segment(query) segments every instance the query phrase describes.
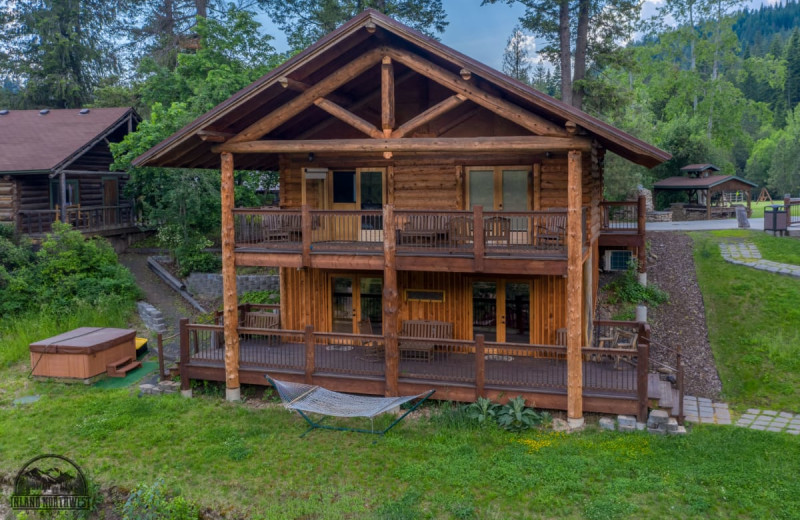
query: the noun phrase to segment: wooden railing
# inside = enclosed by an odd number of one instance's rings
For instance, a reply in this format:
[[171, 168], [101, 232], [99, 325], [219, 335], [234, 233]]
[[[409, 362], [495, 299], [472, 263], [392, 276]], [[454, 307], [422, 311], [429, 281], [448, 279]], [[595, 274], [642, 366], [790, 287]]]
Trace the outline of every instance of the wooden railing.
[[787, 218], [787, 226], [796, 226], [800, 225], [800, 198], [795, 198], [785, 197], [784, 200], [784, 208], [786, 212]]
[[640, 196], [637, 201], [623, 201], [619, 202], [607, 201], [602, 201], [600, 204], [602, 214], [601, 219], [601, 232], [629, 232], [642, 234], [645, 232], [646, 210], [646, 200], [644, 196]]
[[[532, 391], [567, 392], [567, 350], [566, 346], [486, 342], [483, 335], [477, 335], [474, 341], [412, 337], [398, 337], [399, 366], [398, 379], [407, 383], [422, 382], [454, 384], [474, 388], [476, 396], [485, 395], [485, 389]], [[315, 332], [310, 325], [303, 330], [262, 329], [238, 327], [240, 341], [239, 364], [242, 369], [268, 369], [304, 375], [309, 383], [315, 375], [384, 380], [386, 373], [386, 342], [384, 336], [320, 332]], [[645, 418], [647, 413], [647, 379], [649, 363], [649, 329], [646, 323], [599, 321], [594, 326], [595, 344], [581, 349], [584, 394], [628, 398], [635, 397], [639, 404], [639, 418]], [[181, 360], [182, 380], [188, 390], [187, 366], [224, 367], [224, 333], [222, 325], [189, 324], [187, 320], [181, 320]], [[602, 344], [601, 335], [617, 331], [636, 331], [640, 339], [634, 349], [614, 348]]]
[[[77, 230], [87, 232], [132, 227], [136, 225], [135, 207], [131, 205], [120, 205], [116, 206], [100, 206], [86, 207], [74, 206], [66, 209], [66, 222]], [[18, 215], [18, 229], [20, 233], [29, 234], [40, 234], [52, 231], [52, 222], [60, 220], [60, 209], [55, 209], [49, 210], [19, 210]]]
[[[478, 257], [498, 255], [566, 258], [566, 210], [515, 212], [484, 212], [480, 206], [471, 211], [419, 211], [395, 210], [393, 222], [384, 222], [383, 211], [313, 210], [305, 206], [302, 210], [234, 209], [236, 248], [264, 251], [301, 253], [305, 256], [319, 252], [382, 254], [387, 232], [395, 233], [397, 253], [409, 255], [450, 254]], [[587, 208], [582, 208], [583, 242], [587, 239]]]

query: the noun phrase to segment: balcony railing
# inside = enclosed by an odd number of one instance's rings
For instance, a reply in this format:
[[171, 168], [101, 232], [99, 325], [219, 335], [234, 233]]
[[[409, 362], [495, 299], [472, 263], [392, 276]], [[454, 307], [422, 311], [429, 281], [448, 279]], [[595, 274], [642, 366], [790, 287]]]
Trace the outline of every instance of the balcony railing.
[[601, 219], [601, 232], [608, 233], [644, 233], [646, 214], [645, 198], [641, 197], [636, 201], [622, 201], [618, 202], [610, 201], [602, 201], [600, 204], [602, 214]]
[[[301, 253], [307, 248], [309, 254], [322, 252], [382, 254], [388, 228], [395, 234], [397, 254], [415, 255], [508, 256], [558, 258], [566, 258], [567, 212], [564, 208], [544, 211], [510, 212], [483, 211], [479, 206], [472, 211], [418, 211], [396, 210], [390, 227], [384, 222], [383, 211], [329, 210], [286, 210], [241, 208], [234, 211], [236, 246], [241, 249], [275, 252]], [[588, 210], [582, 208], [582, 243], [586, 242]]]
[[[66, 222], [77, 230], [87, 232], [133, 227], [136, 225], [135, 213], [133, 205], [117, 205], [119, 206], [69, 207], [66, 211]], [[60, 209], [49, 209], [47, 210], [19, 210], [18, 215], [18, 231], [25, 234], [39, 234], [51, 232], [53, 222], [60, 220]]]

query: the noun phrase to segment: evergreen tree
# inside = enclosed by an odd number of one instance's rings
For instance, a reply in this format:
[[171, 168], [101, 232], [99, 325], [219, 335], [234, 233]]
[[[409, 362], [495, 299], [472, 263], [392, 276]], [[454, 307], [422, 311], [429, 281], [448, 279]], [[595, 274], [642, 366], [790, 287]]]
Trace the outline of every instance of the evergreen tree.
[[507, 44], [503, 56], [503, 60], [502, 69], [504, 73], [524, 83], [531, 83], [531, 69], [530, 58], [528, 48], [532, 42], [532, 38], [527, 37], [520, 29], [519, 27], [515, 27], [514, 31], [507, 41]]
[[22, 81], [23, 86], [19, 93], [17, 105], [23, 108], [45, 107], [58, 108], [79, 107], [91, 102], [93, 90], [104, 78], [117, 73], [118, 69], [113, 39], [108, 30], [116, 15], [116, 3], [100, 0], [19, 0], [1, 12], [0, 48], [6, 51], [0, 55], [0, 66]]
[[447, 25], [446, 16], [441, 0], [257, 0], [280, 29], [286, 33], [289, 44], [295, 50], [303, 49], [365, 9], [372, 8], [384, 13], [424, 33], [433, 36], [434, 32], [441, 33]]
[[787, 107], [791, 111], [800, 101], [800, 29], [795, 29], [785, 49], [786, 71], [785, 91]]

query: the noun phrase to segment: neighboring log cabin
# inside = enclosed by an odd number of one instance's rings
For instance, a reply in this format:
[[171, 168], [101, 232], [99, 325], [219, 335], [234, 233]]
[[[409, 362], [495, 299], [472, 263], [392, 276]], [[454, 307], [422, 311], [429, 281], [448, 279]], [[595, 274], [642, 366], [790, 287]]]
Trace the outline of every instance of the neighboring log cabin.
[[[603, 203], [603, 163], [607, 150], [650, 168], [671, 157], [666, 153], [481, 64], [375, 11], [369, 9], [135, 160], [137, 166], [221, 168], [224, 308], [219, 325], [183, 325], [180, 366], [185, 390], [191, 379], [225, 380], [230, 400], [238, 398], [240, 383], [266, 384], [264, 374], [358, 393], [396, 395], [434, 387], [438, 398], [470, 401], [481, 395], [493, 397], [523, 395], [540, 407], [564, 409], [578, 423], [584, 410], [639, 414], [647, 409], [647, 325], [594, 321], [602, 234], [614, 235], [607, 245], [630, 249], [644, 259], [644, 203]], [[233, 169], [280, 170], [280, 209], [234, 208]], [[235, 266], [276, 266], [280, 267], [280, 307], [237, 305]]]
[[68, 222], [80, 231], [109, 235], [125, 233], [134, 229], [134, 205], [121, 194], [128, 177], [126, 172], [109, 171], [113, 160], [108, 143], [120, 141], [135, 128], [140, 119], [132, 108], [110, 108], [41, 110], [0, 110], [0, 223], [11, 225], [20, 233], [36, 236], [49, 232], [54, 221]]

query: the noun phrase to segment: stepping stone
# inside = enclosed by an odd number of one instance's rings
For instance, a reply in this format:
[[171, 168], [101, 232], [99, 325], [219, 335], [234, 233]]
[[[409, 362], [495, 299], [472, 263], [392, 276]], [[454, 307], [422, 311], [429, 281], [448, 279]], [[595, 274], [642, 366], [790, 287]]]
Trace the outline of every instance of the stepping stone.
[[793, 435], [800, 435], [800, 430], [793, 430], [789, 429], [784, 432]]
[[766, 410], [762, 411], [763, 416], [764, 415], [771, 416], [773, 416], [773, 417], [778, 415], [778, 412], [770, 410]]
[[775, 426], [772, 426], [767, 428], [767, 431], [774, 432], [781, 432], [783, 428]]
[[761, 413], [761, 411], [760, 409], [756, 409], [750, 408], [752, 409], [748, 409], [747, 412], [749, 414], [753, 414], [757, 415]]
[[728, 409], [728, 404], [726, 403], [713, 403], [713, 407], [717, 409]]
[[743, 414], [740, 418], [740, 419], [751, 420], [751, 421], [755, 419], [756, 417], [756, 415], [747, 413], [749, 414]]
[[752, 423], [749, 421], [742, 420], [740, 419], [736, 424], [737, 426], [746, 427], [750, 425]]
[[755, 425], [750, 426], [750, 429], [757, 430], [762, 430], [760, 431], [766, 430], [766, 426], [762, 425], [755, 424]]
[[779, 415], [779, 417], [788, 419], [792, 419], [794, 416], [793, 414], [785, 412], [780, 412]]
[[786, 419], [781, 418], [777, 418], [773, 420], [772, 424], [776, 426], [785, 426], [788, 424], [788, 420]]
[[717, 418], [717, 424], [722, 425], [729, 425], [731, 424], [731, 420], [728, 418]]
[[13, 400], [12, 404], [16, 406], [20, 405], [31, 404], [36, 402], [40, 400], [41, 396], [39, 395], [29, 395], [27, 396], [23, 396]]

